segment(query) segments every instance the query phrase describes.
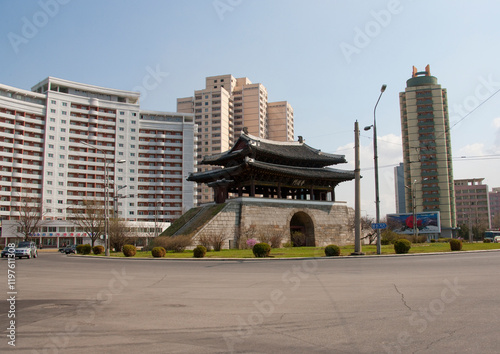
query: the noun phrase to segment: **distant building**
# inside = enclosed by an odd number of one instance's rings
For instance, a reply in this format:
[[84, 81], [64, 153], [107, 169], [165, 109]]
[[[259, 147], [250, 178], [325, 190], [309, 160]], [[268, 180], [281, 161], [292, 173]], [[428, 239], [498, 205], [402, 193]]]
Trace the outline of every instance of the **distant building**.
[[[110, 207], [117, 210], [118, 216], [129, 221], [157, 225], [168, 223], [193, 206], [194, 184], [184, 178], [194, 170], [194, 118], [192, 114], [140, 110], [140, 93], [106, 88], [50, 77], [37, 84], [29, 91], [0, 84], [0, 215], [3, 220], [19, 218], [20, 203], [24, 195], [41, 199], [45, 220], [62, 221], [83, 208], [83, 200], [90, 199], [105, 201], [105, 165], [108, 178]], [[47, 228], [43, 241], [45, 246], [57, 247], [59, 238]]]
[[482, 184], [484, 178], [474, 178], [470, 179], [460, 179], [454, 181], [455, 189], [455, 193], [457, 220], [457, 225], [468, 225], [470, 229], [475, 226], [483, 226], [489, 229], [491, 227], [488, 198], [488, 187], [486, 184]]
[[399, 214], [406, 213], [406, 203], [405, 198], [406, 192], [404, 174], [404, 163], [400, 163], [399, 165], [394, 168], [395, 181], [396, 203], [396, 213]]
[[[413, 200], [415, 200], [416, 213], [440, 211], [442, 237], [452, 237], [457, 224], [455, 207], [450, 129], [448, 111], [447, 92], [437, 82], [437, 78], [430, 75], [429, 65], [424, 72], [418, 72], [414, 66], [412, 76], [408, 81], [405, 91], [400, 93], [401, 124], [403, 148], [405, 185], [413, 187], [406, 192], [406, 211], [413, 210]], [[415, 191], [415, 198], [411, 195]]]
[[498, 229], [500, 229], [500, 188], [498, 187], [492, 189], [492, 191], [488, 193], [489, 199], [490, 216], [491, 224], [491, 228]]
[[[197, 145], [197, 171], [212, 170], [211, 166], [201, 164], [203, 157], [229, 150], [240, 135], [244, 126], [248, 128], [249, 134], [261, 138], [279, 141], [294, 141], [294, 122], [293, 109], [287, 101], [273, 102], [268, 102], [268, 95], [267, 90], [261, 83], [252, 83], [247, 77], [238, 78], [228, 75], [211, 76], [206, 78], [206, 85], [204, 89], [194, 91], [194, 97], [177, 98], [177, 112], [193, 113], [198, 127], [196, 133]], [[208, 202], [213, 199], [212, 191], [207, 187], [198, 185], [196, 199], [198, 204]]]

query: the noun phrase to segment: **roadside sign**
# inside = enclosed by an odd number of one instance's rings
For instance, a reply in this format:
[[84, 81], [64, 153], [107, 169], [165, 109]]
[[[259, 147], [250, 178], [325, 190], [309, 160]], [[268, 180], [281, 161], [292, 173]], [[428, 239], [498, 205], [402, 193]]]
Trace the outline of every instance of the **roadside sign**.
[[387, 224], [385, 223], [372, 223], [371, 225], [372, 229], [383, 229], [387, 228]]

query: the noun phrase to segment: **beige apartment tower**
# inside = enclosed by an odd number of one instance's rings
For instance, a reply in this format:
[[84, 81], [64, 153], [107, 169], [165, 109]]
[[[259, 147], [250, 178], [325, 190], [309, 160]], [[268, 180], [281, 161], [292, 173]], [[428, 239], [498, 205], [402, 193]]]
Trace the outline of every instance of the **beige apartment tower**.
[[450, 131], [448, 111], [447, 92], [438, 83], [436, 77], [430, 75], [429, 64], [423, 72], [419, 72], [413, 67], [412, 77], [408, 79], [405, 91], [400, 93], [401, 124], [402, 134], [404, 166], [404, 178], [408, 193], [406, 193], [406, 210], [413, 210], [414, 204], [417, 213], [440, 211], [442, 237], [452, 237], [456, 228], [456, 218]]
[[[229, 150], [240, 135], [243, 127], [248, 128], [248, 133], [257, 137], [278, 141], [294, 141], [294, 124], [293, 109], [287, 101], [269, 102], [267, 90], [261, 83], [253, 83], [246, 77], [236, 78], [229, 74], [207, 77], [205, 89], [193, 91], [195, 96], [177, 99], [177, 112], [194, 114], [197, 127], [195, 134], [197, 141], [196, 157], [197, 171], [206, 171], [214, 167], [199, 164], [204, 156], [220, 153]], [[200, 204], [209, 202], [213, 200], [211, 188], [199, 185], [197, 189], [196, 203]]]

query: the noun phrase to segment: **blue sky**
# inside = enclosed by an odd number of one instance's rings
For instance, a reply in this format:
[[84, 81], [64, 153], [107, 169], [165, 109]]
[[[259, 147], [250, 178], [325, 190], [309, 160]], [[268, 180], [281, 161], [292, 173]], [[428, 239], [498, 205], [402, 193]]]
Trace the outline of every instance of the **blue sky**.
[[[372, 124], [374, 107], [382, 84], [388, 84], [377, 109], [377, 118], [382, 214], [395, 212], [393, 166], [402, 161], [399, 98], [414, 65], [420, 70], [430, 63], [431, 73], [448, 92], [451, 120], [455, 178], [483, 178], [490, 187], [500, 187], [500, 94], [495, 94], [500, 88], [498, 61], [500, 54], [499, 1], [416, 1], [374, 0], [370, 1], [218, 0], [175, 1], [155, 0], [136, 1], [124, 0], [64, 0], [18, 1], [0, 0], [0, 61], [3, 69], [0, 74], [0, 83], [27, 89], [48, 76], [124, 90], [142, 90], [145, 77], [155, 71], [157, 79], [141, 100], [142, 109], [176, 111], [176, 98], [193, 95], [193, 90], [204, 88], [205, 76], [229, 74], [265, 84], [271, 101], [288, 100], [295, 109], [295, 133], [305, 137], [307, 144], [327, 152], [345, 154], [350, 163], [342, 168], [353, 169], [354, 120], [359, 120], [361, 127]], [[374, 198], [372, 132], [361, 131], [362, 197], [363, 214], [374, 216]], [[337, 197], [353, 206], [354, 182], [338, 186]]]

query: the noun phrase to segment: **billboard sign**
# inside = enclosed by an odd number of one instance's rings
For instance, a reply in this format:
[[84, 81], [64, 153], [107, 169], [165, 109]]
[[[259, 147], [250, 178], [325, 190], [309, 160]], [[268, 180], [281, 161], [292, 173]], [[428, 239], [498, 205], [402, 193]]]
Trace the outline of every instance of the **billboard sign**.
[[[441, 232], [440, 217], [439, 212], [423, 212], [416, 214], [416, 225], [419, 234], [433, 234]], [[387, 220], [388, 228], [397, 233], [402, 234], [413, 234], [414, 223], [413, 220], [413, 213], [405, 213], [403, 214], [387, 214]]]

